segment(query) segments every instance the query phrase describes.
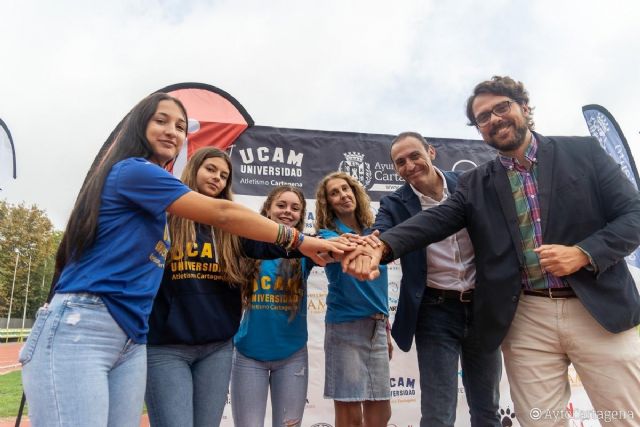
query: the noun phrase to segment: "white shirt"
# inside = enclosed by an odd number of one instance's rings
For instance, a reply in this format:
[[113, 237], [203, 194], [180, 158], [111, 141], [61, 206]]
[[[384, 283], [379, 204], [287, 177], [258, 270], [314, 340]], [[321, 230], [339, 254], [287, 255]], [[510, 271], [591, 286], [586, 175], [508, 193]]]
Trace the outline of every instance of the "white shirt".
[[[427, 246], [426, 254], [428, 270], [426, 285], [432, 288], [463, 291], [474, 288], [476, 272], [475, 267], [475, 256], [468, 232], [465, 228], [439, 242]], [[442, 180], [443, 184], [443, 196], [441, 200], [437, 201], [419, 192], [415, 187], [410, 186], [418, 197], [423, 210], [434, 207], [444, 202], [450, 195], [445, 178], [440, 170], [434, 168]]]

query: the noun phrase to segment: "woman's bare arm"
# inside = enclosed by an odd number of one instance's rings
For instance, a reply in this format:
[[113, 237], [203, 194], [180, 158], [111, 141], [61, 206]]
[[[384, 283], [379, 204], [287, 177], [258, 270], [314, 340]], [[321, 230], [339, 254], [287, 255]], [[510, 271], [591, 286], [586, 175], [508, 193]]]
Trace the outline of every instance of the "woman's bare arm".
[[[278, 224], [239, 204], [227, 200], [208, 197], [191, 190], [173, 202], [167, 209], [170, 214], [190, 219], [196, 222], [211, 225], [237, 235], [251, 239], [267, 242], [275, 242], [278, 234], [279, 225]], [[298, 249], [306, 256], [312, 259], [317, 264], [323, 266], [327, 263], [319, 254], [324, 253], [343, 254], [344, 250], [349, 250], [350, 247], [342, 243], [305, 236], [301, 245]]]

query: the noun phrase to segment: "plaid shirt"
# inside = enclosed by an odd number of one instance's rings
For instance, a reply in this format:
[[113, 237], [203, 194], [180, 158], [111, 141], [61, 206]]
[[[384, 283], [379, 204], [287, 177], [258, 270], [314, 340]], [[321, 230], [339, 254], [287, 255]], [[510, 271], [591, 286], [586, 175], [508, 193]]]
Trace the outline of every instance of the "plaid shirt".
[[540, 265], [538, 255], [534, 252], [535, 248], [543, 244], [542, 239], [541, 220], [537, 186], [537, 160], [536, 156], [538, 144], [533, 134], [531, 141], [525, 153], [525, 157], [531, 164], [530, 170], [519, 163], [517, 159], [504, 156], [499, 154], [498, 158], [506, 170], [514, 199], [521, 237], [523, 253], [525, 262], [522, 271], [522, 286], [526, 289], [534, 289], [557, 288], [565, 286], [561, 279], [549, 273], [544, 272]]

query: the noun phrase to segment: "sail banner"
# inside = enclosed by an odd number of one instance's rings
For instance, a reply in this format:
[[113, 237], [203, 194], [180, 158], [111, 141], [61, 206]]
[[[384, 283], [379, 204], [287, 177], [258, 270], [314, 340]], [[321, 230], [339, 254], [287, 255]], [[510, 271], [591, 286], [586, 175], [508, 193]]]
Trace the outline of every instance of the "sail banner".
[[10, 132], [4, 121], [0, 118], [0, 191], [8, 180], [16, 178], [16, 159], [14, 143]]
[[[601, 106], [596, 104], [591, 104], [582, 107], [583, 114], [587, 123], [590, 134], [597, 139], [605, 151], [618, 163], [625, 174], [638, 190], [640, 180], [636, 166], [627, 141], [618, 124], [608, 110]], [[638, 248], [626, 258], [628, 264], [640, 270], [640, 248]]]

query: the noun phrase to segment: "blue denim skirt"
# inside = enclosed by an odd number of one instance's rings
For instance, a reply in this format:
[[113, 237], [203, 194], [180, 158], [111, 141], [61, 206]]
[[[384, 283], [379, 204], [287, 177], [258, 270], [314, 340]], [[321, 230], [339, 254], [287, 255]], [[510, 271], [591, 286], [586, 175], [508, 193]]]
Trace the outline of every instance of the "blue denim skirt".
[[341, 323], [326, 323], [325, 340], [325, 380], [324, 397], [345, 402], [390, 400], [389, 361], [386, 328], [386, 319], [377, 320], [372, 318], [364, 318], [353, 321]]

